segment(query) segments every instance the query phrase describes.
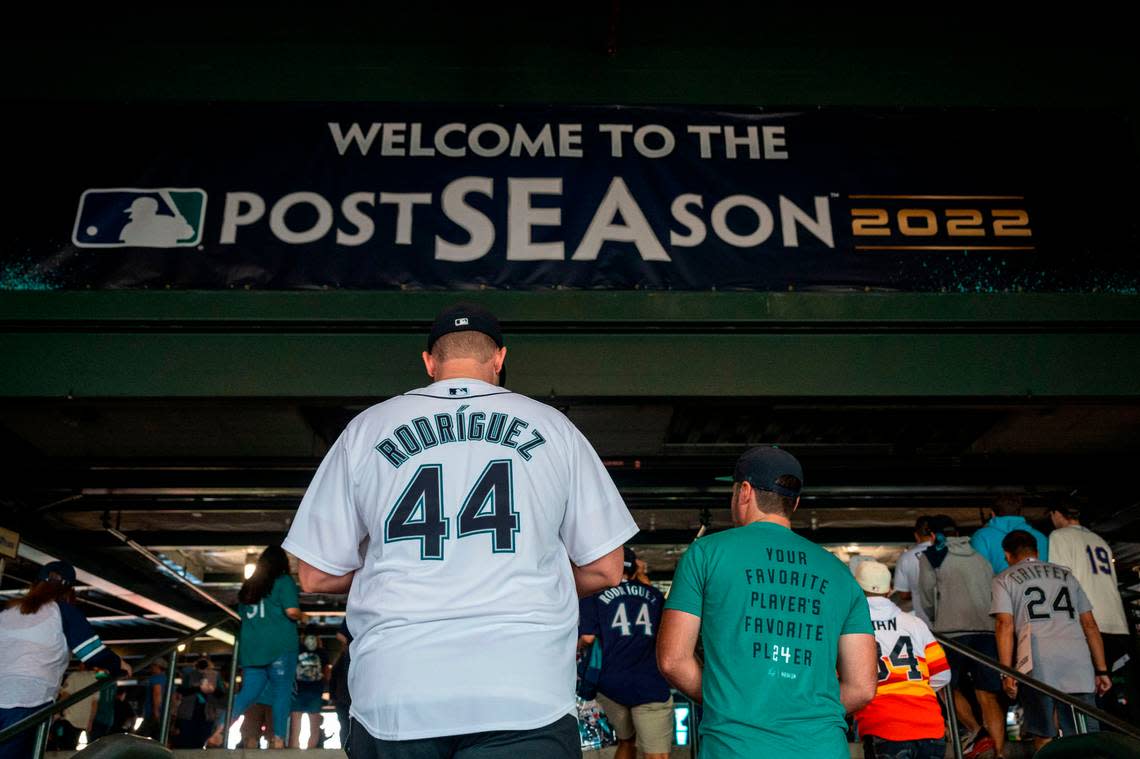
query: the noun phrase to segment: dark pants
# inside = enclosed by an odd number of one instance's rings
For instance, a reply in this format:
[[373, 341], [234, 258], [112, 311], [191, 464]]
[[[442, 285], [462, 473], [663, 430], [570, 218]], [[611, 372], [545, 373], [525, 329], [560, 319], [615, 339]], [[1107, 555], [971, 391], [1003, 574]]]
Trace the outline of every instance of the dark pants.
[[[0, 759], [27, 759], [32, 753], [36, 733], [36, 729], [32, 728], [0, 744]], [[0, 708], [0, 729], [6, 728], [22, 720], [45, 705], [42, 704], [34, 707], [24, 707]]]
[[337, 702], [334, 704], [340, 728], [340, 741], [342, 746], [347, 746], [350, 729], [350, 703], [345, 703]]
[[868, 759], [944, 759], [946, 748], [946, 739], [930, 739], [906, 741], [890, 741], [874, 736], [865, 736], [864, 741], [864, 756]]
[[387, 741], [374, 738], [353, 719], [346, 751], [352, 759], [523, 759], [529, 757], [541, 757], [545, 759], [581, 759], [580, 741], [576, 717], [566, 715], [552, 724], [533, 730], [509, 731], [495, 731], [443, 737], [401, 741]]

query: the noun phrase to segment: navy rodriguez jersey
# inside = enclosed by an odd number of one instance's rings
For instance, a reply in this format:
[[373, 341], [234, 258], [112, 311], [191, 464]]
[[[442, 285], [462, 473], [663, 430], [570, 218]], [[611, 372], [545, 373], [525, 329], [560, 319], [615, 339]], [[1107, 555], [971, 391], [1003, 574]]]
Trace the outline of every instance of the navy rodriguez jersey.
[[664, 605], [664, 595], [655, 588], [635, 581], [623, 580], [621, 584], [580, 601], [580, 634], [597, 636], [602, 645], [602, 666], [598, 687], [599, 692], [616, 702], [628, 706], [667, 701], [671, 691], [657, 668], [655, 650], [657, 633]]

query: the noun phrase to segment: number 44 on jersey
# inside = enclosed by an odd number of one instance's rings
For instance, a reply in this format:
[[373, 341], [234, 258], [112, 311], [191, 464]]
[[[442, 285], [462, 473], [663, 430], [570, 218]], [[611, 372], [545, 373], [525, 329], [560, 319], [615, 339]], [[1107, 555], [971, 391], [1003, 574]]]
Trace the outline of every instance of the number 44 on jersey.
[[[444, 514], [443, 467], [439, 464], [425, 464], [420, 466], [385, 521], [384, 543], [406, 540], [420, 540], [421, 560], [443, 560], [446, 541], [451, 538], [451, 519]], [[515, 553], [516, 536], [520, 529], [520, 518], [513, 505], [513, 476], [511, 459], [490, 461], [464, 498], [458, 513], [457, 539], [461, 539], [483, 533], [489, 533], [492, 553]]]

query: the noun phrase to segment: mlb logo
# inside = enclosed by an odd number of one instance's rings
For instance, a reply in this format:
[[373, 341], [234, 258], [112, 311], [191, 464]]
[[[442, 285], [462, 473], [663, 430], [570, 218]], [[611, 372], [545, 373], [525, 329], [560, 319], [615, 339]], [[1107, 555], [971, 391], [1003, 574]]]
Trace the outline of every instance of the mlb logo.
[[461, 317], [454, 320], [454, 326], [458, 327], [461, 326], [467, 326], [469, 323], [469, 319], [465, 317]]
[[465, 387], [458, 388], [449, 388], [449, 396], [464, 396], [469, 394], [469, 389]]
[[81, 196], [72, 238], [74, 246], [88, 248], [135, 247], [154, 248], [194, 247], [201, 242], [207, 195], [203, 188], [108, 188], [85, 190]]

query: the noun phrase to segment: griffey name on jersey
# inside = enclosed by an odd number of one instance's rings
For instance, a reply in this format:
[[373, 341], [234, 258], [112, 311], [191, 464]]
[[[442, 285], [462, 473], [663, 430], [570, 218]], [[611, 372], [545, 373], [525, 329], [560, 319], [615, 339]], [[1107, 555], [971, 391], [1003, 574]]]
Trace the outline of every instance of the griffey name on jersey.
[[[520, 417], [500, 412], [472, 411], [470, 406], [465, 404], [452, 413], [437, 413], [430, 419], [425, 416], [418, 417], [398, 426], [374, 448], [394, 467], [398, 468], [409, 459], [426, 450], [442, 445], [457, 443], [480, 442], [515, 449], [524, 461], [531, 461], [534, 450], [545, 444], [546, 440], [539, 430]], [[521, 440], [527, 434], [529, 438]]]
[[1066, 581], [1070, 573], [1066, 568], [1055, 565], [1032, 562], [1021, 564], [1007, 576], [1019, 585], [1029, 580], [1049, 578]]

